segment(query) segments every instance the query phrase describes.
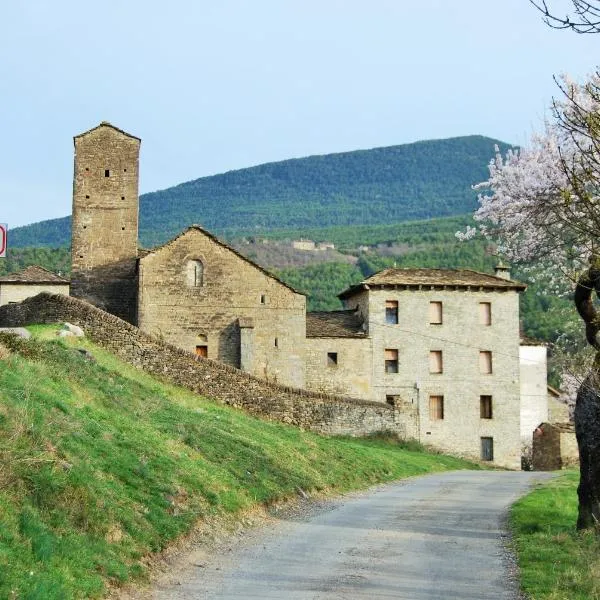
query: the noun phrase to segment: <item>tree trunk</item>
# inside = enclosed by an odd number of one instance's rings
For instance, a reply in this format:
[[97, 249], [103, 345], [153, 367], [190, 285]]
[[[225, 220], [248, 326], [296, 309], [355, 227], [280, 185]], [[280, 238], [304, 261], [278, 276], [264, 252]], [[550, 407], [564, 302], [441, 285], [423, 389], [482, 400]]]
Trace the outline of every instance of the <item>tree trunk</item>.
[[577, 529], [600, 528], [600, 393], [598, 387], [597, 365], [594, 365], [594, 369], [583, 382], [578, 392], [574, 415], [576, 435], [579, 449], [580, 465], [580, 481], [578, 489], [579, 509], [577, 524]]
[[600, 344], [597, 338], [600, 330], [600, 320], [592, 300], [592, 293], [600, 291], [600, 270], [592, 267], [578, 280], [574, 300], [578, 311], [586, 326], [586, 336], [588, 343], [598, 350], [592, 369], [578, 390], [574, 415], [576, 435], [578, 444], [580, 461], [580, 481], [578, 489], [579, 509], [577, 528], [582, 529], [596, 528], [600, 532]]

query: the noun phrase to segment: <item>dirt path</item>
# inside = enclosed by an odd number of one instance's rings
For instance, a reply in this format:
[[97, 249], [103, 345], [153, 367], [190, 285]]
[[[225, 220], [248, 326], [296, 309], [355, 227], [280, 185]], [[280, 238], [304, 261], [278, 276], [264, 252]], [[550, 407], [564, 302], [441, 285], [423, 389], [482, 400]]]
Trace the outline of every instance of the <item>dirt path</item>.
[[416, 478], [380, 487], [333, 502], [319, 503], [279, 515], [269, 526], [230, 539], [212, 556], [200, 547], [163, 576], [145, 597], [157, 600], [235, 599], [336, 600], [398, 599], [415, 600], [513, 600], [519, 597], [514, 560], [505, 547], [505, 519], [508, 506], [534, 482], [547, 476], [537, 473], [460, 471]]

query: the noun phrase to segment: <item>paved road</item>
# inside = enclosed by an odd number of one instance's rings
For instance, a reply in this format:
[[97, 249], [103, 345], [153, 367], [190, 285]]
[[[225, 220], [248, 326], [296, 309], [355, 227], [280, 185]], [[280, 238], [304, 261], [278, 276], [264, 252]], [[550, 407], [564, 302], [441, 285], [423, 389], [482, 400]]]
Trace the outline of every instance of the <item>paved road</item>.
[[459, 471], [415, 478], [397, 484], [382, 486], [368, 492], [346, 498], [311, 516], [289, 517], [253, 537], [252, 542], [240, 545], [226, 556], [215, 557], [208, 563], [186, 573], [174, 584], [164, 584], [151, 596], [158, 600], [241, 600], [257, 599], [300, 600], [373, 600], [380, 599], [433, 600], [513, 600], [518, 598], [518, 586], [514, 576], [514, 564], [504, 545], [506, 508], [535, 481], [545, 477], [536, 473]]

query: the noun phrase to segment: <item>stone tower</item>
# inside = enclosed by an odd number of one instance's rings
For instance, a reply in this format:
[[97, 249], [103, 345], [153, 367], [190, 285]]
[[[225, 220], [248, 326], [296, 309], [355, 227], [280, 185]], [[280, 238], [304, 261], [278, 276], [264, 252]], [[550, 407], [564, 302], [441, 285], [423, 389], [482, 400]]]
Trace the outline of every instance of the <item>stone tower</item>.
[[125, 132], [105, 121], [96, 127], [73, 138], [75, 148], [72, 220], [72, 261], [71, 294], [87, 301], [134, 324], [136, 320], [137, 290], [136, 268], [138, 241], [138, 180], [140, 139]]

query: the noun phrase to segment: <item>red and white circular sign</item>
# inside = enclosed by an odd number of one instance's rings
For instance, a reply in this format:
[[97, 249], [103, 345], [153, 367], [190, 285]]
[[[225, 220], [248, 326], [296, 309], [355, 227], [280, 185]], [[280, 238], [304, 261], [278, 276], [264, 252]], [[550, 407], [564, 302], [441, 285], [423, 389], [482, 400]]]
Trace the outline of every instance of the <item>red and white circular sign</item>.
[[7, 225], [5, 224], [0, 224], [0, 257], [5, 257], [6, 255], [7, 237]]

